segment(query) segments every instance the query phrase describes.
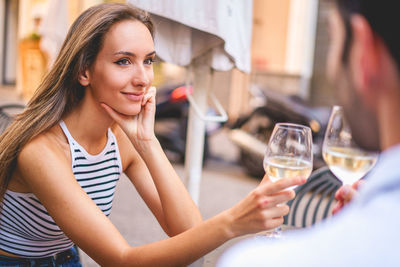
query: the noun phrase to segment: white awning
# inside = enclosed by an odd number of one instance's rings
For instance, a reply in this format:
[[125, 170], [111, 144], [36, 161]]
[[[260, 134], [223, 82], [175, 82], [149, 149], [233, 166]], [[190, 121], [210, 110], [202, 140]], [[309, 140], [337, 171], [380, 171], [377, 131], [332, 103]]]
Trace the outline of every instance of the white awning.
[[199, 1], [187, 0], [128, 0], [128, 2], [139, 8], [143, 9], [153, 14], [153, 18], [156, 29], [155, 40], [156, 50], [159, 57], [168, 62], [183, 66], [189, 65], [193, 59], [202, 56], [208, 57], [209, 64], [213, 69], [225, 71], [230, 69], [234, 66], [245, 72], [250, 72], [250, 59], [252, 24], [252, 1], [242, 0], [203, 0]]

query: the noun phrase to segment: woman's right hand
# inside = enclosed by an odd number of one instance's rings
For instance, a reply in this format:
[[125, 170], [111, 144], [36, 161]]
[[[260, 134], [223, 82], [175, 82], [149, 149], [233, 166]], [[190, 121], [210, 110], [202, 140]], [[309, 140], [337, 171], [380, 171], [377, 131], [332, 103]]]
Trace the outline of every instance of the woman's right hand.
[[283, 223], [283, 216], [287, 215], [289, 211], [289, 207], [285, 203], [295, 197], [295, 192], [292, 190], [284, 190], [289, 187], [303, 184], [307, 179], [300, 177], [281, 179], [273, 183], [269, 179], [266, 174], [259, 186], [251, 192], [239, 203], [227, 211], [231, 219], [231, 233], [234, 237], [246, 234], [254, 233], [275, 228], [279, 226]]
[[120, 113], [115, 110], [106, 104], [101, 102], [101, 105], [106, 111], [109, 115], [121, 128], [125, 133], [134, 143], [151, 141], [155, 138], [154, 129], [154, 123], [156, 106], [156, 102], [155, 98], [156, 94], [156, 88], [151, 85], [146, 91], [142, 100], [141, 105], [142, 106], [141, 110], [138, 115], [132, 116], [128, 116]]

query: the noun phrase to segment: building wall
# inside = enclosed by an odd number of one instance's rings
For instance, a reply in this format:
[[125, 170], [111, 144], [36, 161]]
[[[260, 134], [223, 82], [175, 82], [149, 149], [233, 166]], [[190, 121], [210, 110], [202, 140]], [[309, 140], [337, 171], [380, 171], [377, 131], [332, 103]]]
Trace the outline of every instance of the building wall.
[[[4, 0], [0, 2], [0, 84], [15, 84], [16, 78], [16, 68], [17, 48], [18, 38], [17, 34], [18, 30], [18, 0], [12, 0], [4, 1]], [[6, 1], [8, 4], [7, 6]]]
[[290, 4], [290, 0], [253, 0], [253, 25], [252, 48], [252, 60], [253, 70], [256, 71], [283, 72], [285, 67], [287, 34], [288, 20]]
[[[40, 82], [44, 74], [47, 70], [45, 61], [43, 66], [43, 64], [37, 60], [30, 60], [32, 57], [28, 54], [32, 49], [24, 49], [23, 52], [19, 51], [19, 60], [15, 62], [17, 66], [16, 67], [11, 64], [7, 66], [13, 69], [17, 69], [17, 80], [16, 84], [17, 92], [25, 98], [29, 99]], [[34, 19], [38, 17], [43, 18], [46, 14], [50, 0], [14, 0], [19, 2], [18, 27], [18, 31], [12, 31], [14, 32], [18, 32], [18, 41], [20, 44], [26, 41], [23, 41], [34, 32], [35, 32], [39, 29], [35, 29]], [[65, 0], [68, 6], [67, 14], [68, 14], [69, 27], [72, 23], [81, 12], [91, 6], [104, 2], [101, 0]], [[36, 70], [35, 74], [28, 71], [26, 66], [31, 66]], [[27, 58], [31, 61], [27, 63]], [[30, 84], [29, 88], [26, 87]]]
[[308, 99], [310, 95], [310, 82], [312, 77], [314, 49], [318, 8], [318, 0], [290, 0], [284, 1], [262, 0], [254, 0], [254, 19], [252, 57], [252, 77], [251, 81], [260, 87], [265, 90], [273, 90], [288, 94], [294, 94], [304, 98]]
[[[253, 70], [252, 75], [248, 77], [243, 76], [243, 85], [236, 86], [234, 95], [241, 99], [243, 99], [241, 90], [247, 93], [248, 87], [247, 81], [258, 84], [267, 90], [275, 90], [290, 94], [296, 94], [300, 86], [300, 78], [299, 74], [287, 72], [288, 42], [288, 37], [289, 17], [291, 13], [291, 6], [294, 0], [253, 0], [253, 16], [252, 66]], [[327, 82], [325, 75], [325, 66], [326, 54], [328, 43], [327, 28], [327, 15], [330, 9], [330, 0], [319, 0], [318, 22], [313, 73], [311, 88], [310, 98], [313, 103], [317, 105], [324, 104], [330, 104], [335, 101], [334, 92]], [[32, 18], [31, 14], [33, 6], [37, 4], [46, 4], [50, 0], [19, 0], [20, 9], [18, 36], [21, 39], [32, 31]], [[68, 11], [70, 23], [85, 9], [95, 4], [102, 2], [101, 0], [68, 0]], [[232, 80], [235, 80], [234, 76], [241, 76], [241, 74], [216, 74], [216, 81], [221, 80], [225, 81], [225, 83], [216, 82], [218, 88], [218, 92], [224, 92], [222, 96], [230, 92]], [[242, 107], [247, 105], [242, 100], [243, 105], [230, 105], [232, 110], [236, 106], [238, 110], [247, 109]], [[223, 98], [224, 106], [228, 107], [229, 103]], [[115, 0], [107, 2], [114, 2]]]
[[5, 1], [0, 1], [0, 85], [2, 84], [3, 80], [3, 66], [4, 46], [3, 42], [4, 30], [4, 26], [5, 8]]
[[17, 51], [16, 47], [18, 40], [17, 32], [18, 28], [18, 0], [10, 0], [9, 3], [8, 10], [6, 10], [8, 18], [7, 21], [7, 27], [6, 42], [2, 45], [6, 45], [7, 52], [3, 56], [7, 67], [3, 70], [3, 77], [2, 81], [7, 84], [15, 84], [17, 75], [16, 68]]

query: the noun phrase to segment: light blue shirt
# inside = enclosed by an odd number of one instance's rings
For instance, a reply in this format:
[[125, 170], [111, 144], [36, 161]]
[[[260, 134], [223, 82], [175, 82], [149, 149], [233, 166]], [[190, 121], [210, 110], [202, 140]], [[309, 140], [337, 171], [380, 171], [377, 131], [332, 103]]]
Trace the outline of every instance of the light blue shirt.
[[387, 150], [381, 154], [379, 161], [367, 178], [367, 182], [361, 189], [358, 197], [338, 214], [311, 228], [284, 233], [284, 237], [280, 240], [263, 238], [249, 239], [239, 243], [223, 254], [217, 266], [222, 267], [293, 266], [400, 266], [400, 249], [398, 245], [400, 241], [400, 144]]

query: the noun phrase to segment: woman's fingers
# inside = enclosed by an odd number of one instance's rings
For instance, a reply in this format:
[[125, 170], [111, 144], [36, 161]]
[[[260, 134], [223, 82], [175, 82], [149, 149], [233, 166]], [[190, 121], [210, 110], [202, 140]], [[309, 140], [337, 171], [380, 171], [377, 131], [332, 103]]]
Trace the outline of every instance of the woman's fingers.
[[267, 184], [265, 183], [270, 183], [271, 181], [268, 175], [266, 174], [265, 174], [261, 182], [260, 181], [260, 185]]
[[284, 190], [286, 191], [282, 191], [273, 195], [268, 196], [264, 197], [263, 201], [261, 203], [260, 208], [266, 209], [269, 208], [273, 207], [291, 200], [295, 197], [295, 192], [292, 190]]
[[292, 186], [300, 185], [306, 182], [306, 178], [302, 177], [295, 177], [293, 178], [279, 179], [278, 181], [271, 183], [273, 182], [266, 182], [260, 185], [258, 188], [262, 194], [266, 195], [270, 195], [284, 190]]
[[282, 179], [275, 182], [271, 182], [266, 175], [258, 187], [251, 192], [245, 199], [230, 209], [231, 215], [234, 219], [232, 231], [241, 234], [270, 229], [272, 229], [282, 224], [283, 220], [282, 217], [288, 214], [289, 208], [285, 203], [295, 197], [295, 192], [292, 190], [284, 190], [289, 187], [299, 185], [305, 182], [307, 179], [300, 177]]
[[106, 104], [105, 103], [101, 103], [101, 105], [106, 111], [109, 115], [121, 128], [128, 136], [132, 136], [136, 131], [137, 125], [137, 120], [132, 119], [132, 117], [120, 113], [116, 111]]
[[287, 204], [283, 204], [281, 205], [275, 206], [264, 210], [262, 213], [266, 221], [274, 218], [286, 216], [289, 212], [289, 207]]
[[279, 226], [283, 223], [283, 217], [289, 213], [289, 207], [286, 205], [279, 205], [281, 206], [277, 206], [263, 210], [259, 215], [260, 230], [264, 230], [271, 229], [275, 228]]
[[284, 221], [283, 217], [278, 217], [274, 218], [271, 218], [265, 221], [263, 225], [263, 229], [273, 229], [278, 227], [282, 225]]
[[144, 106], [148, 103], [146, 102], [151, 102], [151, 103], [155, 102], [156, 88], [153, 86], [151, 86], [148, 90], [144, 96], [142, 100], [142, 106]]

